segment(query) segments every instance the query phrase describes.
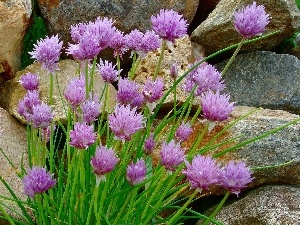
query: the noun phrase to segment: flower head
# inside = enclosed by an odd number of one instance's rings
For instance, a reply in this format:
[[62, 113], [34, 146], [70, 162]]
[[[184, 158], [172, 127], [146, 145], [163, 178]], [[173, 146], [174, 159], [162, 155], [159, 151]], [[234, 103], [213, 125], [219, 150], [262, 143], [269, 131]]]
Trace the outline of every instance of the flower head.
[[174, 62], [171, 67], [170, 70], [170, 76], [174, 79], [176, 79], [178, 75], [178, 67], [177, 62]]
[[36, 128], [40, 128], [45, 129], [50, 125], [52, 121], [54, 116], [52, 112], [51, 111], [51, 107], [45, 103], [43, 101], [41, 104], [33, 105], [32, 110], [32, 118], [33, 126]]
[[180, 126], [178, 127], [176, 131], [175, 136], [178, 141], [183, 141], [187, 140], [187, 139], [191, 133], [193, 129], [192, 129], [190, 124], [188, 123], [190, 122], [184, 123], [182, 122]]
[[162, 150], [160, 151], [161, 163], [161, 164], [165, 166], [165, 168], [169, 171], [173, 171], [176, 169], [174, 168], [178, 166], [184, 161], [185, 157], [185, 153], [184, 150], [182, 150], [179, 143], [175, 144], [174, 140], [173, 140], [168, 143], [164, 142], [163, 142], [162, 146]]
[[93, 171], [97, 176], [100, 180], [99, 181], [102, 179], [105, 179], [105, 174], [108, 173], [114, 169], [115, 165], [119, 162], [119, 158], [116, 155], [114, 150], [105, 148], [107, 147], [101, 146], [99, 147], [98, 148], [97, 146], [95, 155], [91, 160], [91, 164], [94, 170]]
[[130, 136], [135, 133], [139, 130], [143, 128], [143, 117], [141, 113], [137, 113], [135, 108], [131, 109], [130, 106], [118, 105], [116, 105], [114, 112], [114, 113], [109, 116], [109, 126], [118, 139], [125, 140], [130, 140]]
[[251, 38], [259, 34], [262, 34], [265, 30], [266, 25], [269, 23], [269, 16], [270, 15], [265, 12], [265, 7], [262, 5], [256, 5], [256, 2], [253, 2], [253, 4], [246, 7], [238, 11], [234, 12], [234, 25], [237, 32], [245, 38]]
[[142, 41], [144, 34], [140, 31], [136, 29], [135, 29], [130, 32], [131, 33], [126, 34], [124, 38], [125, 38], [125, 42], [128, 49], [130, 49], [135, 52], [139, 51], [141, 48]]
[[64, 95], [65, 97], [73, 108], [75, 108], [81, 104], [85, 99], [86, 97], [85, 81], [83, 78], [73, 77], [69, 82], [66, 88]]
[[251, 176], [252, 174], [249, 167], [246, 167], [245, 163], [243, 162], [239, 162], [235, 163], [234, 161], [230, 161], [221, 172], [221, 183], [223, 187], [227, 189], [231, 192], [237, 195], [239, 194], [242, 188], [246, 187], [246, 185], [250, 183], [253, 179]]
[[151, 21], [153, 30], [162, 38], [168, 41], [174, 42], [174, 40], [183, 36], [187, 33], [187, 21], [180, 15], [175, 11], [173, 10], [161, 9], [159, 14], [155, 16], [151, 16]]
[[101, 104], [97, 99], [97, 97], [94, 97], [94, 99], [91, 95], [90, 98], [86, 100], [81, 104], [82, 118], [83, 122], [89, 124], [95, 121], [99, 115], [100, 113], [101, 108]]
[[164, 83], [162, 79], [158, 78], [154, 81], [147, 79], [143, 88], [142, 92], [144, 96], [147, 101], [147, 102], [152, 103], [157, 101], [161, 97], [163, 93]]
[[135, 165], [132, 161], [127, 167], [126, 174], [126, 178], [131, 185], [135, 185], [139, 183], [140, 183], [145, 180], [146, 176], [146, 171], [147, 173], [145, 162], [143, 159], [141, 159], [137, 161]]
[[230, 96], [225, 94], [220, 94], [218, 90], [216, 93], [209, 91], [203, 94], [202, 95], [201, 100], [201, 104], [203, 116], [206, 119], [213, 122], [216, 121], [223, 121], [228, 119], [231, 112], [233, 111], [234, 107], [234, 101], [233, 103], [229, 103]]
[[48, 172], [47, 172], [45, 168], [37, 167], [33, 166], [35, 167], [33, 167], [27, 171], [27, 175], [23, 177], [24, 193], [32, 198], [33, 198], [35, 194], [37, 194], [45, 192], [56, 184], [56, 180], [52, 179], [52, 175]]
[[125, 37], [123, 33], [119, 30], [116, 30], [114, 35], [111, 41], [110, 46], [113, 50], [114, 48], [114, 57], [119, 56], [122, 58], [122, 56], [128, 49], [126, 45]]
[[23, 99], [19, 101], [18, 106], [18, 113], [25, 118], [28, 122], [32, 122], [33, 106], [35, 105], [39, 105], [41, 102], [39, 98], [39, 94], [37, 90], [32, 90], [34, 91], [27, 91], [26, 94]]
[[117, 99], [120, 104], [129, 105], [131, 105], [134, 99], [138, 97], [139, 97], [140, 93], [139, 92], [139, 86], [136, 82], [129, 80], [126, 78], [124, 78], [119, 79], [117, 95]]
[[204, 66], [198, 67], [194, 70], [192, 72], [193, 79], [197, 85], [196, 91], [194, 95], [199, 96], [205, 92], [210, 90], [215, 91], [222, 91], [225, 87], [224, 81], [222, 80], [222, 76], [220, 72], [217, 71], [215, 67], [209, 64], [205, 64]]
[[21, 77], [19, 81], [22, 86], [27, 90], [31, 91], [33, 90], [37, 90], [39, 85], [39, 81], [37, 75], [33, 74], [28, 72], [28, 73], [25, 74], [21, 76]]
[[204, 189], [209, 189], [210, 186], [214, 185], [219, 183], [220, 171], [219, 163], [218, 165], [215, 160], [208, 156], [196, 155], [192, 160], [192, 161], [191, 165], [188, 161], [184, 162], [186, 163], [186, 169], [182, 171], [186, 176], [189, 181], [191, 188], [195, 189], [199, 189], [199, 193], [200, 192]]
[[116, 66], [111, 63], [110, 63], [106, 60], [103, 62], [101, 59], [100, 61], [100, 65], [99, 63], [98, 67], [100, 74], [105, 82], [109, 83], [117, 81], [118, 75], [119, 75], [121, 71], [115, 70], [115, 68]]
[[87, 148], [95, 142], [96, 138], [96, 134], [94, 133], [94, 129], [92, 125], [90, 126], [86, 125], [88, 124], [76, 122], [74, 125], [73, 131], [72, 129], [70, 132], [70, 138], [71, 140], [69, 144], [74, 147], [78, 149], [85, 149]]
[[153, 51], [157, 49], [161, 46], [161, 40], [159, 36], [153, 31], [151, 31], [147, 30], [143, 36], [141, 44], [139, 47], [140, 47], [137, 52], [141, 57], [144, 57], [148, 52]]
[[147, 140], [146, 138], [144, 145], [144, 149], [146, 154], [151, 154], [153, 151], [155, 147], [155, 144], [154, 135], [152, 132]]
[[58, 68], [57, 65], [57, 60], [58, 62], [60, 56], [63, 43], [59, 41], [58, 35], [50, 37], [51, 38], [47, 37], [38, 41], [37, 44], [34, 44], [34, 50], [31, 52], [29, 52], [30, 55], [39, 62], [42, 63], [43, 68], [47, 69], [50, 73], [52, 73]]

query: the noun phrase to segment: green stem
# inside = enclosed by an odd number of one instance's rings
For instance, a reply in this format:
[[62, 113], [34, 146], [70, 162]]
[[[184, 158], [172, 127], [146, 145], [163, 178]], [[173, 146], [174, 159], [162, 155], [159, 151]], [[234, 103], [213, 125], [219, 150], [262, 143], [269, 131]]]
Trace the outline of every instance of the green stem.
[[230, 66], [235, 58], [237, 54], [240, 50], [242, 46], [246, 39], [244, 38], [243, 38], [234, 52], [230, 59], [227, 63], [225, 67], [222, 72], [222, 76], [224, 76]]
[[211, 215], [210, 215], [208, 219], [207, 218], [203, 225], [208, 225], [208, 224], [216, 215], [220, 210], [229, 196], [231, 194], [229, 193], [231, 192], [227, 191], [224, 197], [217, 207]]
[[13, 221], [4, 209], [0, 203], [0, 213], [1, 211], [4, 216], [8, 221], [11, 225], [15, 225], [15, 223]]
[[85, 80], [86, 92], [86, 96], [88, 99], [89, 87], [89, 79], [88, 66], [88, 62], [86, 59], [85, 66]]
[[54, 84], [53, 79], [53, 74], [51, 73], [49, 74], [50, 78], [50, 85], [49, 90], [50, 88], [49, 92], [50, 90], [49, 97], [49, 105], [52, 106], [53, 102], [53, 82]]
[[161, 49], [161, 53], [158, 60], [156, 68], [154, 74], [153, 80], [156, 80], [158, 73], [159, 70], [163, 59], [164, 58], [164, 54], [166, 46], [167, 40], [163, 40], [162, 46]]
[[198, 192], [196, 189], [193, 193], [181, 208], [176, 213], [166, 224], [167, 225], [171, 225], [176, 224], [176, 222], [182, 213], [187, 207], [191, 202]]
[[206, 123], [204, 128], [201, 133], [199, 131], [196, 141], [193, 146], [189, 153], [189, 156], [193, 156], [198, 147], [202, 140], [204, 136], [207, 132], [208, 131], [209, 123]]
[[[174, 124], [176, 120], [176, 109], [177, 101], [176, 96], [177, 90], [175, 86], [174, 90], [174, 94], [173, 92], [174, 98], [174, 110], [173, 108], [174, 112]], [[175, 76], [173, 86], [176, 85], [176, 78]]]

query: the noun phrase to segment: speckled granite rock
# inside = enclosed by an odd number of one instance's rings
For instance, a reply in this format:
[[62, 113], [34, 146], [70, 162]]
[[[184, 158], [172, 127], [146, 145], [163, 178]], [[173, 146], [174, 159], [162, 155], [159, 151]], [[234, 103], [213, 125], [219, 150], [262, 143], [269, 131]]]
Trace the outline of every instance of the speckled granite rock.
[[[21, 161], [23, 156], [23, 165], [26, 169], [28, 163], [27, 150], [27, 141], [26, 128], [20, 124], [17, 120], [6, 111], [0, 107], [0, 147], [5, 153], [10, 160], [11, 160], [15, 167], [12, 167], [0, 151], [0, 176], [4, 178], [18, 197], [22, 200], [26, 200], [27, 197], [23, 194], [23, 185], [21, 180], [16, 173], [21, 171]], [[11, 196], [9, 192], [0, 180], [0, 195], [11, 198]], [[20, 213], [20, 209], [16, 205], [10, 201], [0, 198], [1, 203], [7, 204], [9, 206], [13, 209]], [[17, 216], [12, 210], [8, 210], [9, 214], [15, 217]], [[8, 222], [4, 223], [0, 218], [0, 224], [9, 224]]]
[[[227, 87], [224, 91], [231, 94], [231, 100], [237, 102], [237, 105], [243, 105], [261, 107], [273, 109], [282, 109], [293, 113], [300, 114], [300, 60], [293, 56], [285, 54], [276, 54], [271, 52], [261, 51], [257, 52], [242, 54], [237, 56], [224, 77]], [[225, 67], [226, 61], [216, 66], [221, 70]]]
[[[191, 40], [202, 45], [208, 55], [209, 54], [215, 52], [228, 46], [240, 42], [241, 37], [235, 30], [233, 23], [233, 12], [247, 5], [252, 4], [253, 1], [245, 0], [221, 0], [216, 7], [204, 22], [199, 25], [194, 31], [191, 36]], [[280, 0], [276, 1], [262, 0], [256, 0], [257, 4], [265, 6], [267, 12], [272, 18], [267, 26], [266, 34], [280, 29], [280, 32], [266, 39], [250, 44], [243, 46], [242, 50], [269, 50], [275, 47], [283, 40], [291, 36], [294, 32], [300, 28], [300, 13], [294, 1], [292, 0]]]
[[[40, 82], [39, 90], [40, 96], [42, 101], [48, 102], [49, 98], [49, 76], [45, 70], [41, 69], [41, 65], [37, 62], [36, 62], [26, 68], [22, 71], [17, 72], [16, 77], [13, 79], [8, 81], [3, 84], [0, 90], [0, 106], [4, 108], [11, 114], [18, 118], [22, 123], [26, 122], [24, 118], [20, 116], [17, 111], [18, 105], [19, 100], [25, 96], [26, 90], [22, 87], [18, 81], [22, 75], [28, 72], [39, 75], [39, 84]], [[61, 60], [58, 65], [59, 69], [56, 72], [60, 89], [63, 94], [67, 85], [68, 81], [76, 75], [76, 71], [78, 68], [77, 61], [66, 59], [68, 60]], [[53, 111], [55, 115], [55, 120], [60, 120], [63, 124], [66, 120], [66, 114], [64, 113], [63, 104], [60, 97], [59, 90], [56, 83], [56, 79], [54, 77], [53, 107]], [[94, 80], [94, 89], [96, 94], [100, 95], [104, 87], [104, 83], [101, 76], [96, 73]], [[114, 87], [110, 84], [109, 86], [110, 90], [110, 98], [108, 101], [109, 109], [112, 109], [115, 103], [116, 91]], [[67, 105], [66, 101], [64, 105]]]
[[0, 25], [1, 29], [0, 36], [0, 85], [7, 80], [13, 78], [15, 74], [15, 72], [19, 70], [21, 65], [22, 39], [25, 33], [29, 20], [32, 11], [31, 6], [31, 0], [6, 0], [4, 1], [0, 1], [0, 10], [1, 14], [0, 19]]
[[52, 35], [58, 33], [61, 38], [66, 42], [70, 40], [69, 29], [71, 25], [81, 22], [93, 20], [99, 16], [112, 18], [115, 22], [116, 27], [125, 32], [128, 32], [133, 29], [137, 28], [143, 31], [147, 29], [151, 29], [150, 24], [150, 16], [158, 13], [161, 8], [171, 8], [184, 15], [184, 16], [190, 23], [196, 12], [199, 1], [197, 0], [180, 0], [176, 1], [170, 0], [155, 0], [149, 1], [147, 0], [135, 1], [113, 0], [115, 1], [99, 0], [92, 0], [88, 1], [82, 0], [77, 0], [65, 1], [57, 0], [53, 1], [37, 0], [43, 16], [47, 23], [49, 31]]
[[[246, 196], [228, 205], [223, 207], [216, 217], [217, 220], [222, 222], [225, 225], [246, 225], [244, 224], [253, 225], [294, 225], [299, 224], [300, 218], [300, 213], [299, 209], [300, 201], [300, 186], [283, 186], [267, 186], [256, 189], [246, 194]], [[204, 223], [200, 221], [195, 225], [200, 225]], [[209, 215], [213, 210], [208, 210], [207, 214]]]

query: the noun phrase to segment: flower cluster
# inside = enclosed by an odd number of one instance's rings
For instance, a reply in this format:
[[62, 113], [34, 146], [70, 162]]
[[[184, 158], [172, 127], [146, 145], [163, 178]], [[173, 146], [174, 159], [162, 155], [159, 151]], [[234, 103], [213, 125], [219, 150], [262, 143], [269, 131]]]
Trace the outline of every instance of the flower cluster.
[[200, 192], [203, 190], [207, 190], [210, 186], [217, 185], [221, 185], [228, 190], [233, 193], [238, 195], [242, 189], [254, 179], [251, 177], [252, 173], [248, 167], [246, 167], [245, 163], [241, 162], [236, 163], [230, 160], [226, 166], [221, 168], [219, 163], [218, 165], [216, 161], [209, 156], [196, 155], [192, 160], [191, 164], [187, 161], [185, 161], [186, 165], [186, 169], [182, 171], [186, 176], [190, 183], [192, 189], [196, 189]]

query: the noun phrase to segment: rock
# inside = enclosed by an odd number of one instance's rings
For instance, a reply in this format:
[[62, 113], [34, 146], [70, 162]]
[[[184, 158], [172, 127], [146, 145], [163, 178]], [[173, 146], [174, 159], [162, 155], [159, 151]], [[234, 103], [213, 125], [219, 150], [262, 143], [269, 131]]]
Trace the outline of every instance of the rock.
[[[26, 169], [28, 164], [27, 149], [27, 139], [26, 128], [20, 124], [17, 120], [6, 111], [0, 107], [0, 148], [4, 151], [6, 155], [13, 163], [14, 167], [12, 167], [0, 151], [0, 175], [10, 186], [15, 193], [20, 199], [20, 200], [24, 201], [28, 198], [23, 193], [23, 187], [22, 180], [18, 176], [16, 172], [21, 172], [21, 160], [23, 160], [23, 165]], [[20, 214], [21, 212], [16, 203], [1, 198], [1, 203], [8, 205], [11, 209], [4, 207], [11, 216], [15, 218], [19, 217], [13, 210]], [[6, 197], [13, 198], [7, 189], [0, 180], [0, 195]], [[10, 224], [7, 222], [5, 223], [0, 220], [0, 224]]]
[[199, 1], [197, 0], [186, 0], [172, 1], [160, 0], [148, 1], [144, 0], [140, 1], [131, 1], [117, 0], [113, 1], [99, 0], [94, 0], [88, 1], [82, 0], [62, 1], [57, 0], [53, 1], [37, 0], [42, 14], [46, 21], [50, 34], [58, 34], [66, 44], [70, 39], [70, 26], [79, 23], [93, 20], [97, 17], [108, 17], [113, 19], [117, 28], [127, 33], [136, 28], [143, 31], [151, 29], [150, 17], [157, 14], [161, 8], [171, 8], [181, 13], [190, 23], [196, 12]]
[[[178, 77], [182, 75], [188, 68], [188, 64], [195, 60], [191, 58], [191, 43], [187, 35], [179, 39], [172, 45], [172, 49], [166, 49], [164, 54], [164, 58], [162, 63], [161, 68], [157, 76], [164, 79], [165, 86], [164, 90], [167, 91], [173, 84], [173, 79], [170, 75], [170, 69], [174, 62], [177, 62], [178, 73]], [[151, 52], [142, 60], [137, 69], [135, 74], [137, 75], [135, 79], [137, 82], [143, 84], [148, 77], [152, 79], [158, 60], [161, 51], [159, 48], [157, 51]], [[184, 80], [178, 84], [176, 88], [177, 92], [177, 101], [181, 103], [185, 102], [187, 98], [187, 94], [183, 92], [181, 86]], [[166, 100], [164, 102], [163, 107], [168, 108], [173, 107], [173, 93], [170, 93]], [[198, 53], [201, 55], [201, 52]]]
[[[300, 201], [300, 190], [299, 186], [291, 186], [267, 186], [259, 188], [247, 193], [245, 197], [238, 200], [225, 206], [220, 210], [215, 219], [221, 222], [225, 225], [242, 225], [246, 224], [265, 225], [299, 224], [300, 218], [300, 213], [299, 209]], [[209, 215], [213, 209], [207, 211], [205, 214]], [[200, 225], [204, 223], [200, 221], [195, 225]]]
[[[300, 184], [300, 157], [299, 153], [300, 149], [300, 116], [299, 116], [280, 110], [260, 109], [240, 121], [229, 128], [213, 142], [209, 143], [213, 138], [227, 126], [235, 120], [256, 109], [253, 107], [237, 106], [231, 115], [229, 121], [216, 123], [216, 125], [210, 133], [205, 134], [198, 149], [201, 153], [204, 148], [212, 146], [210, 150], [203, 153], [213, 155], [231, 149], [233, 150], [223, 155], [216, 158], [222, 162], [226, 162], [230, 160], [242, 160], [250, 167], [254, 169], [253, 177], [255, 178], [249, 186], [250, 188], [266, 184], [283, 184]], [[256, 137], [290, 122], [298, 118], [298, 123], [291, 125], [276, 133], [238, 148], [234, 149], [234, 147], [248, 140]], [[203, 130], [204, 124], [200, 121], [193, 126], [193, 132], [187, 141], [182, 146], [189, 150], [198, 137], [199, 132]], [[207, 192], [202, 194], [212, 195], [211, 194], [219, 195], [225, 191], [218, 187], [212, 188]], [[265, 169], [257, 169], [262, 167], [274, 166], [276, 167]], [[219, 146], [213, 147], [215, 145], [224, 142], [224, 144]], [[236, 137], [236, 140], [227, 141]]]
[[[49, 97], [49, 76], [46, 70], [41, 69], [40, 63], [36, 62], [26, 68], [22, 71], [17, 72], [16, 77], [13, 79], [8, 81], [3, 84], [0, 90], [0, 106], [4, 108], [11, 114], [18, 118], [22, 123], [26, 123], [25, 119], [19, 115], [17, 111], [18, 105], [19, 100], [23, 98], [26, 92], [24, 88], [19, 84], [19, 80], [22, 75], [28, 72], [39, 75], [39, 82], [40, 84], [39, 89], [41, 100], [48, 103]], [[68, 81], [76, 75], [76, 70], [78, 69], [78, 65], [76, 61], [67, 59], [68, 60], [61, 60], [58, 65], [59, 69], [56, 73], [60, 89], [63, 94], [67, 85]], [[55, 77], [54, 78], [53, 109], [55, 116], [54, 120], [61, 120], [62, 123], [66, 122], [66, 115], [63, 108], [63, 103], [61, 100]], [[104, 87], [104, 83], [101, 76], [96, 73], [94, 79], [94, 89], [96, 94], [100, 95], [102, 92]], [[110, 98], [108, 101], [109, 109], [112, 110], [115, 104], [116, 92], [115, 88], [110, 84], [109, 87]], [[64, 97], [63, 97], [65, 106], [67, 104]]]
[[31, 1], [27, 0], [9, 0], [5, 1], [0, 1], [0, 10], [1, 14], [0, 19], [0, 25], [1, 29], [0, 38], [0, 85], [5, 82], [5, 81], [14, 77], [16, 71], [20, 70], [21, 62], [22, 40], [25, 33], [29, 20], [32, 11], [31, 6]]
[[[235, 1], [231, 0], [221, 0], [213, 11], [204, 22], [199, 25], [191, 35], [191, 40], [200, 44], [206, 51], [207, 55], [229, 46], [240, 42], [242, 38], [235, 30], [233, 23], [233, 12], [242, 8], [251, 3], [250, 1], [240, 0]], [[300, 13], [296, 5], [295, 1], [289, 0], [279, 0], [274, 2], [265, 0], [256, 1], [258, 5], [265, 5], [266, 11], [272, 18], [266, 28], [265, 34], [280, 30], [280, 32], [270, 37], [251, 44], [244, 45], [242, 48], [243, 51], [264, 50], [269, 50], [275, 47], [283, 40], [290, 37], [294, 32], [300, 28]]]
[[[300, 114], [300, 60], [293, 56], [285, 54], [274, 54], [276, 53], [262, 51], [238, 55], [225, 74], [224, 79], [227, 87], [224, 91], [230, 93], [232, 101], [235, 101], [239, 105], [243, 105], [285, 110], [293, 113]], [[227, 61], [217, 65], [217, 66], [220, 71], [225, 67]]]

